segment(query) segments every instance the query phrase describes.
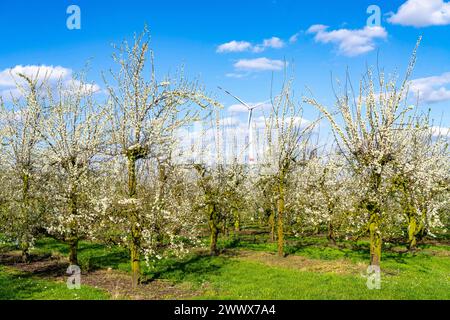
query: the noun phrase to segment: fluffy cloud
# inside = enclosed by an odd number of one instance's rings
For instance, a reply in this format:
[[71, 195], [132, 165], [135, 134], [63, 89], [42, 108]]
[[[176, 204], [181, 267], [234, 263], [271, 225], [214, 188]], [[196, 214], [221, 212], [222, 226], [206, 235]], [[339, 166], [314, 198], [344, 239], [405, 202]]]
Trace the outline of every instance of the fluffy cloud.
[[254, 45], [249, 42], [245, 41], [238, 41], [234, 40], [220, 45], [217, 48], [216, 52], [221, 53], [240, 52], [251, 51], [257, 53], [262, 52], [269, 48], [278, 49], [282, 48], [286, 45], [283, 40], [277, 37], [273, 37], [269, 39], [264, 39], [262, 43], [257, 45]]
[[237, 70], [250, 71], [277, 71], [282, 70], [287, 63], [283, 61], [279, 60], [273, 60], [263, 57], [264, 58], [248, 59], [242, 59], [236, 62], [234, 66]]
[[263, 46], [267, 48], [283, 48], [285, 45], [283, 41], [279, 38], [277, 37], [273, 37], [269, 39], [265, 39], [263, 42]]
[[70, 90], [72, 88], [79, 88], [83, 86], [81, 89], [85, 92], [91, 92], [96, 93], [101, 91], [101, 88], [96, 84], [83, 84], [79, 81], [72, 78], [73, 72], [71, 69], [60, 66], [34, 65], [26, 65], [28, 66], [17, 65], [17, 66], [0, 71], [0, 95], [3, 99], [8, 100], [12, 97], [19, 98], [21, 94], [20, 90], [17, 90], [16, 83], [21, 84], [24, 80], [18, 75], [22, 74], [39, 81], [47, 80], [51, 86], [56, 86], [57, 82], [61, 81], [63, 86], [66, 90]]
[[329, 26], [321, 25], [313, 25], [308, 29], [307, 33], [312, 34], [316, 34], [314, 38], [316, 42], [325, 44], [332, 43], [338, 46], [338, 52], [343, 55], [351, 57], [360, 55], [371, 51], [375, 49], [375, 39], [386, 39], [388, 34], [383, 27], [371, 27], [367, 26], [362, 29], [353, 30], [345, 29], [341, 29], [330, 31], [328, 31]]
[[421, 102], [430, 103], [436, 103], [450, 100], [450, 72], [442, 74], [442, 75], [416, 79], [411, 82], [410, 90]]
[[252, 44], [248, 42], [244, 41], [236, 41], [234, 40], [227, 43], [221, 44], [223, 45], [218, 46], [217, 51], [218, 53], [235, 52], [241, 52], [249, 50], [252, 48]]
[[423, 27], [430, 26], [450, 25], [450, 2], [445, 2], [442, 0], [408, 0], [400, 7], [397, 13], [388, 18], [388, 22], [405, 26]]
[[22, 74], [32, 78], [36, 78], [37, 77], [40, 81], [46, 78], [50, 81], [55, 81], [62, 78], [62, 79], [70, 77], [72, 74], [72, 70], [59, 66], [48, 66], [44, 65], [40, 66], [33, 65], [21, 66], [23, 65], [18, 65], [13, 68], [8, 68], [0, 72], [0, 87], [14, 87], [16, 82], [21, 79], [17, 75]]

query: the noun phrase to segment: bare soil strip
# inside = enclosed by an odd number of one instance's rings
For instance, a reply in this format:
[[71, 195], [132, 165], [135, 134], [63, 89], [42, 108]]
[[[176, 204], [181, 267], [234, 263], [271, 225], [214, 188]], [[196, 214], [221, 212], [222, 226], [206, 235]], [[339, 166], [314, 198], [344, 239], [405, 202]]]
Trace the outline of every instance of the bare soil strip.
[[282, 259], [281, 259], [274, 253], [250, 251], [236, 250], [236, 254], [232, 254], [243, 260], [259, 262], [269, 266], [282, 268], [293, 269], [303, 271], [326, 273], [347, 274], [360, 274], [367, 269], [367, 265], [363, 263], [355, 263], [349, 260], [344, 259], [334, 260], [320, 260], [307, 258], [302, 256], [290, 255]]
[[[173, 284], [172, 282], [158, 279], [144, 283], [135, 290], [131, 289], [131, 280], [130, 275], [125, 272], [110, 269], [106, 270], [98, 270], [81, 274], [81, 285], [87, 285], [107, 291], [113, 299], [144, 300], [159, 300], [164, 299], [168, 300], [185, 299], [190, 299], [201, 294], [203, 292], [193, 289], [188, 283], [178, 284]], [[66, 259], [60, 257], [31, 255], [31, 263], [22, 263], [19, 252], [10, 252], [6, 253], [0, 253], [0, 264], [12, 267], [16, 269], [39, 278], [49, 280], [61, 282], [67, 281], [67, 276], [66, 271], [69, 265]]]

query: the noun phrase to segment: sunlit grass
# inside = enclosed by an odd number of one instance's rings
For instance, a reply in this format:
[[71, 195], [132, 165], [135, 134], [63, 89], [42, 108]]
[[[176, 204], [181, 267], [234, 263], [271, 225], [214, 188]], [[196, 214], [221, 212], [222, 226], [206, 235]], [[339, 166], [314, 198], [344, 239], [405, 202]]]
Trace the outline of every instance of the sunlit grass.
[[[148, 281], [155, 279], [165, 279], [177, 283], [187, 283], [201, 295], [194, 298], [211, 299], [450, 299], [450, 246], [429, 244], [419, 246], [419, 251], [414, 254], [406, 252], [402, 246], [387, 245], [384, 249], [382, 261], [382, 290], [368, 290], [363, 272], [348, 272], [338, 273], [331, 271], [312, 272], [286, 264], [272, 265], [262, 260], [244, 259], [239, 253], [252, 252], [273, 256], [276, 251], [276, 245], [267, 241], [267, 235], [258, 237], [244, 236], [239, 240], [228, 239], [220, 241], [220, 248], [226, 252], [218, 257], [210, 257], [203, 251], [196, 251], [183, 258], [168, 258], [154, 262], [150, 268], [142, 263], [144, 278]], [[17, 272], [10, 268], [1, 267], [0, 272], [0, 299], [102, 299], [109, 298], [102, 291], [86, 287], [79, 291], [69, 291], [63, 283], [40, 279]], [[288, 239], [286, 251], [291, 257], [302, 257], [312, 264], [316, 261], [336, 266], [343, 261], [347, 264], [363, 265], [369, 260], [368, 245], [367, 241], [351, 242], [340, 242], [336, 245], [329, 245], [327, 240], [320, 237], [306, 237], [300, 240]], [[87, 242], [80, 242], [79, 259], [83, 271], [110, 268], [129, 272], [128, 253], [124, 249]], [[32, 252], [59, 255], [67, 255], [67, 245], [51, 239], [40, 239]]]

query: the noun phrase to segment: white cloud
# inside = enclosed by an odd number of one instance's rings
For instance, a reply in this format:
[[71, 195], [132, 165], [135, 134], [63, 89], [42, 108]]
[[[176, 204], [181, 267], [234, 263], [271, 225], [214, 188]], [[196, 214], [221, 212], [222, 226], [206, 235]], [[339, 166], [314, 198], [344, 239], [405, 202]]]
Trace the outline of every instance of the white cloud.
[[234, 67], [239, 70], [250, 71], [277, 71], [282, 70], [287, 63], [281, 60], [273, 60], [263, 57], [264, 58], [248, 59], [242, 59], [235, 63]]
[[278, 49], [285, 47], [285, 45], [284, 41], [277, 37], [273, 37], [269, 39], [264, 39], [262, 43], [258, 45], [253, 47], [253, 52], [258, 53], [262, 52], [269, 48]]
[[20, 97], [21, 95], [21, 93], [19, 89], [15, 88], [10, 88], [8, 89], [0, 90], [0, 99], [2, 99], [6, 101], [10, 101], [11, 99], [15, 99]]
[[66, 80], [63, 84], [65, 90], [73, 90], [71, 89], [79, 90], [85, 94], [95, 93], [99, 93], [101, 90], [100, 86], [94, 83], [82, 83], [78, 80], [72, 79], [68, 80]]
[[228, 110], [231, 113], [248, 113], [248, 108], [241, 104], [234, 104], [229, 107]]
[[388, 22], [405, 26], [423, 27], [430, 26], [450, 25], [450, 2], [445, 2], [442, 0], [408, 0], [400, 7], [397, 13], [388, 18]]
[[411, 81], [410, 91], [422, 102], [429, 103], [436, 103], [450, 100], [450, 71], [441, 75], [422, 78], [416, 79]]
[[292, 44], [297, 42], [300, 35], [300, 33], [297, 33], [293, 35], [289, 38], [289, 43], [291, 43]]
[[362, 29], [353, 30], [345, 29], [341, 29], [330, 31], [328, 31], [329, 26], [321, 25], [313, 25], [308, 29], [307, 33], [311, 34], [315, 34], [315, 41], [321, 43], [332, 43], [337, 45], [339, 54], [351, 57], [360, 55], [371, 51], [375, 49], [375, 39], [386, 39], [388, 34], [383, 27], [369, 27], [367, 26]]
[[255, 53], [259, 53], [264, 51], [269, 48], [278, 49], [282, 48], [286, 45], [284, 41], [278, 37], [273, 37], [268, 39], [264, 39], [262, 43], [257, 45], [254, 45], [249, 42], [245, 41], [237, 41], [235, 40], [222, 44], [218, 46], [216, 52], [221, 53], [240, 52], [251, 51]]
[[241, 52], [249, 50], [252, 48], [252, 44], [248, 42], [244, 41], [236, 41], [234, 40], [227, 43], [221, 44], [223, 45], [218, 46], [217, 51], [218, 53], [235, 52]]
[[61, 78], [66, 78], [72, 76], [72, 70], [59, 66], [48, 66], [44, 65], [40, 66], [33, 65], [21, 66], [23, 65], [18, 65], [13, 68], [8, 68], [4, 70], [0, 71], [0, 87], [15, 87], [15, 80], [20, 81], [19, 74], [23, 74], [27, 76], [33, 78], [37, 77], [40, 81], [46, 78], [50, 81], [55, 81]]
[[[82, 83], [78, 80], [72, 78], [73, 72], [71, 69], [60, 66], [36, 65], [17, 65], [17, 66], [0, 71], [0, 97], [6, 100], [10, 100], [12, 98], [20, 98], [22, 92], [16, 88], [16, 83], [23, 84], [24, 80], [18, 74], [22, 74], [39, 81], [42, 81], [46, 80], [50, 86], [55, 87], [60, 80], [64, 90], [69, 90], [72, 88], [79, 88]], [[101, 88], [97, 84], [91, 83], [85, 83], [81, 89], [86, 93], [92, 92], [93, 93], [97, 93], [101, 92]]]
[[283, 48], [285, 45], [284, 41], [277, 37], [273, 37], [269, 39], [265, 39], [263, 42], [263, 46], [266, 48], [274, 48], [276, 49]]

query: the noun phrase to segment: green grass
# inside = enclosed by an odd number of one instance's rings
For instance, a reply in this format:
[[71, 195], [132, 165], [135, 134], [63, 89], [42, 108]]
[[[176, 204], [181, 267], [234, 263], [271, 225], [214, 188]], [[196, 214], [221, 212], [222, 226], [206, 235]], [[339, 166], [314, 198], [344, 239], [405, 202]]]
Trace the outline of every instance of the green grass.
[[211, 291], [206, 293], [202, 298], [211, 299], [252, 299], [256, 298], [261, 299], [450, 299], [450, 286], [447, 278], [447, 283], [443, 283], [439, 276], [425, 277], [414, 272], [405, 273], [399, 276], [383, 276], [382, 290], [367, 290], [364, 277], [358, 276], [347, 276], [332, 274], [324, 274], [291, 270], [266, 266], [260, 263], [239, 261], [231, 264], [225, 264], [219, 274], [210, 275], [209, 280], [213, 285]]
[[3, 300], [97, 300], [108, 299], [108, 295], [101, 290], [82, 285], [80, 290], [69, 290], [64, 282], [50, 281], [39, 279], [29, 274], [18, 271], [12, 268], [0, 266], [0, 299]]
[[[386, 244], [382, 259], [382, 290], [367, 290], [366, 280], [361, 274], [340, 274], [328, 272], [312, 272], [281, 266], [274, 266], [259, 261], [245, 260], [239, 257], [228, 256], [210, 257], [197, 253], [193, 253], [182, 259], [169, 258], [158, 261], [150, 268], [143, 264], [143, 274], [148, 280], [157, 279], [168, 279], [175, 283], [189, 283], [193, 289], [201, 290], [201, 295], [195, 298], [208, 299], [440, 299], [450, 299], [450, 245], [421, 245], [417, 254], [399, 253], [405, 247]], [[96, 299], [107, 298], [102, 292], [88, 288], [75, 292], [67, 290], [64, 283], [54, 283], [14, 273], [11, 269], [0, 268], [0, 298], [5, 299]], [[338, 263], [342, 258], [355, 264], [369, 262], [368, 241], [350, 242], [341, 242], [336, 246], [330, 246], [326, 240], [320, 237], [308, 237], [301, 240], [288, 239], [286, 250], [290, 255], [302, 256], [310, 259]], [[115, 247], [111, 248], [97, 243], [81, 242], [79, 252], [79, 259], [82, 268], [92, 270], [100, 268], [110, 268], [129, 271], [129, 260], [126, 250]], [[222, 240], [219, 247], [237, 250], [276, 252], [276, 245], [267, 241], [267, 236], [243, 236], [240, 241], [232, 240]], [[35, 252], [67, 255], [67, 246], [51, 239], [42, 239], [37, 242]]]
[[[192, 255], [182, 263], [178, 261], [168, 261], [160, 262], [155, 268], [157, 277], [161, 277], [175, 281], [187, 281], [196, 283], [200, 288], [202, 284], [208, 283], [207, 290], [200, 298], [205, 299], [450, 299], [450, 257], [430, 255], [428, 251], [423, 251], [416, 254], [402, 254], [386, 251], [382, 265], [382, 290], [368, 290], [365, 278], [361, 275], [346, 275], [331, 273], [309, 272], [270, 266], [263, 263], [223, 257], [209, 257]], [[292, 253], [310, 258], [330, 261], [344, 258], [356, 262], [367, 262], [369, 257], [364, 243], [358, 244], [356, 248], [326, 247], [322, 240], [308, 239], [312, 244]], [[261, 244], [257, 249], [264, 251], [276, 251], [273, 244]], [[254, 246], [243, 243], [239, 248], [248, 250]], [[437, 250], [446, 250], [450, 249], [444, 245]], [[439, 247], [425, 246], [434, 250]]]
[[[127, 270], [129, 258], [127, 250], [126, 249], [114, 246], [108, 246], [101, 244], [84, 241], [79, 242], [78, 255], [78, 261], [83, 271], [91, 271], [97, 269], [105, 269], [109, 268]], [[37, 254], [47, 254], [68, 256], [69, 249], [67, 245], [51, 238], [45, 238], [37, 241], [35, 247], [37, 247], [31, 251]]]

